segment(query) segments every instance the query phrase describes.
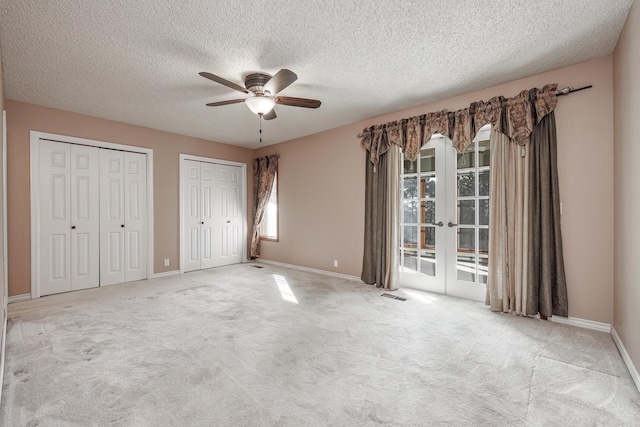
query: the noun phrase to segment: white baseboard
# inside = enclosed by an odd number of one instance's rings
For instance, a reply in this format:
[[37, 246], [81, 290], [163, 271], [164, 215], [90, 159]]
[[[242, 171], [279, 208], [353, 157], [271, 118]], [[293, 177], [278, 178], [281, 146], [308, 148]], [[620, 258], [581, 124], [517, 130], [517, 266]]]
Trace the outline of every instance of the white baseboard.
[[32, 294], [28, 293], [26, 294], [16, 295], [8, 297], [8, 304], [10, 304], [22, 301], [31, 300], [31, 295]]
[[180, 270], [172, 270], [174, 271], [170, 271], [158, 273], [153, 274], [152, 278], [157, 278], [171, 276], [180, 274]]
[[287, 268], [308, 272], [326, 275], [346, 280], [353, 281], [362, 282], [361, 278], [356, 276], [347, 275], [324, 270], [317, 269], [306, 267], [290, 264], [274, 261], [262, 259], [258, 259], [257, 262]]
[[640, 375], [633, 362], [622, 341], [620, 337], [614, 327], [612, 327], [611, 332], [614, 341], [626, 365], [635, 384], [640, 392]]
[[570, 325], [593, 330], [609, 333], [611, 333], [611, 324], [588, 320], [579, 318], [571, 317], [566, 318], [559, 316], [553, 316], [548, 319], [553, 322]]

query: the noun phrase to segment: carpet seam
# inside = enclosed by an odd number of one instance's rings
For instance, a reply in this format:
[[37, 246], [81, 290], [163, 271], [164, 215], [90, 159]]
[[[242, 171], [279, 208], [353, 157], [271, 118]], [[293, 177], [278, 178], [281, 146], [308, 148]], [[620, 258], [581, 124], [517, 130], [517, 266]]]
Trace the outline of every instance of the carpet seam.
[[[586, 367], [577, 365], [561, 360], [546, 356], [542, 355], [538, 355], [538, 358], [543, 358], [568, 365], [583, 369], [588, 370], [606, 375], [617, 378], [622, 379], [631, 379], [624, 376], [621, 376], [605, 372], [599, 370]], [[536, 366], [538, 361], [539, 360], [536, 360]]]
[[527, 404], [527, 408], [525, 422], [527, 425], [529, 418], [531, 409], [531, 405], [533, 385], [533, 378], [535, 374], [538, 363], [541, 356], [536, 354], [535, 359], [535, 363], [532, 370], [529, 383], [529, 395]]

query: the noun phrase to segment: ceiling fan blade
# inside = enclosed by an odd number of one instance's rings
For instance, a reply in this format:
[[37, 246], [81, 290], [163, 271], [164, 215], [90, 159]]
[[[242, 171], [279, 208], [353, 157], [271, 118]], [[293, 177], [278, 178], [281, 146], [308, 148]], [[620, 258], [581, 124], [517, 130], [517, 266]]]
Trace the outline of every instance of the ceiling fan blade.
[[291, 97], [277, 96], [279, 97], [275, 97], [276, 103], [278, 104], [291, 106], [307, 108], [317, 108], [322, 104], [319, 100]]
[[264, 115], [263, 114], [263, 119], [266, 120], [272, 120], [276, 118], [277, 118], [277, 116], [274, 109], [273, 108], [270, 112]]
[[199, 75], [206, 78], [223, 85], [235, 90], [248, 94], [252, 93], [247, 89], [234, 83], [213, 74], [206, 72], [200, 72]]
[[244, 102], [246, 100], [244, 99], [234, 99], [232, 100], [222, 101], [218, 102], [214, 102], [206, 104], [208, 106], [219, 106], [232, 104]]
[[282, 69], [272, 77], [264, 86], [263, 90], [271, 95], [275, 95], [290, 85], [297, 80], [297, 75], [291, 71], [287, 69]]

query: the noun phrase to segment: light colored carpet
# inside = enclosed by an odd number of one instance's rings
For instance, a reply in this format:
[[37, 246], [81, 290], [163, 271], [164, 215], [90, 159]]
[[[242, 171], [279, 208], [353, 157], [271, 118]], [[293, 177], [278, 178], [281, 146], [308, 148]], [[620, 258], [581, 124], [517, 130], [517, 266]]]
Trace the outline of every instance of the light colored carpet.
[[530, 425], [640, 425], [640, 397], [610, 335], [559, 324], [492, 313], [483, 304], [410, 290], [400, 291], [410, 299], [404, 302], [380, 297], [382, 290], [350, 281], [267, 265], [260, 269], [246, 264], [55, 296], [10, 305], [6, 369], [0, 420], [2, 426], [287, 426]]

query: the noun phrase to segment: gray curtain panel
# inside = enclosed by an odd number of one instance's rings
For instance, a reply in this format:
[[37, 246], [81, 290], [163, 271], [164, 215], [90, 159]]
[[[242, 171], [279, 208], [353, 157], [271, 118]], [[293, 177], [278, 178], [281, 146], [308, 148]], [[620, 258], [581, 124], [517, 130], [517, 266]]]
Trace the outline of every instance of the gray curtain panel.
[[[366, 172], [365, 203], [365, 229], [363, 266], [361, 278], [366, 284], [374, 284], [378, 287], [390, 290], [398, 290], [398, 263], [399, 241], [398, 237], [399, 223], [400, 188], [400, 173], [399, 169], [400, 157], [400, 149], [399, 145], [392, 145], [384, 154], [379, 157], [379, 162], [376, 167], [367, 157]], [[382, 135], [384, 145], [388, 143], [386, 133]]]
[[251, 259], [259, 258], [260, 253], [260, 228], [264, 217], [264, 213], [270, 197], [272, 188], [278, 168], [278, 163], [279, 155], [275, 154], [268, 156], [260, 157], [253, 159], [254, 189], [254, 218], [250, 238], [250, 246], [249, 255]]
[[377, 166], [370, 161], [369, 157], [365, 156], [366, 166], [365, 213], [364, 252], [361, 279], [368, 284], [375, 284], [379, 287], [384, 286], [384, 279], [387, 274], [386, 268], [387, 262], [385, 224], [385, 205], [388, 198], [387, 189], [388, 155], [381, 155]]
[[528, 294], [527, 303], [529, 307], [528, 312], [538, 312], [543, 316], [550, 317], [551, 315], [568, 316], [568, 305], [560, 221], [560, 202], [557, 165], [557, 145], [555, 113], [551, 112], [547, 115], [534, 127], [528, 147], [530, 189], [529, 194], [529, 225]]

